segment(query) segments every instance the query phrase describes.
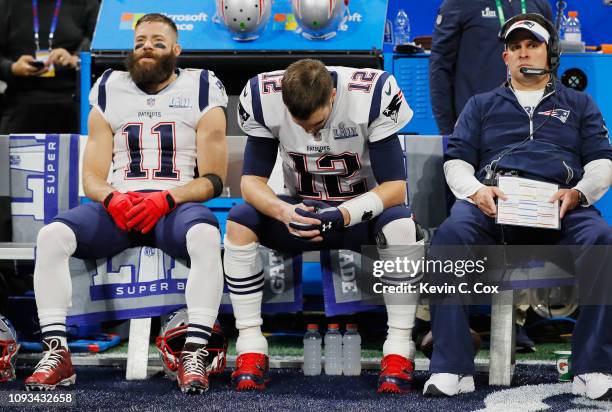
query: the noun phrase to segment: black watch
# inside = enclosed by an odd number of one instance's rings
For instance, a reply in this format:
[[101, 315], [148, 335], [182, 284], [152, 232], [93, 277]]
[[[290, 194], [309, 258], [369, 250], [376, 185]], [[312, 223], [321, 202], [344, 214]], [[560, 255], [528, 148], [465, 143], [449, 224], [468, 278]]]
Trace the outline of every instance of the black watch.
[[588, 201], [585, 195], [579, 190], [574, 188], [579, 194], [579, 205], [584, 207], [589, 205]]

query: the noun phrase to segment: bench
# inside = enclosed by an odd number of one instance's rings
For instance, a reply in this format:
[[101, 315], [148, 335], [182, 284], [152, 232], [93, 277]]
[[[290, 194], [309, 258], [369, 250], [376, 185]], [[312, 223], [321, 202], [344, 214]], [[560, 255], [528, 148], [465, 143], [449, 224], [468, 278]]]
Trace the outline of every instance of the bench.
[[[442, 168], [445, 140], [439, 136], [401, 136], [401, 142], [407, 154], [408, 184], [408, 194], [411, 207], [420, 223], [431, 233], [447, 216], [449, 204]], [[514, 323], [513, 290], [506, 290], [494, 297], [491, 312], [491, 346], [489, 366], [489, 383], [493, 385], [510, 385], [514, 367]], [[148, 354], [148, 347], [151, 323], [151, 318], [130, 319], [130, 325], [126, 379], [143, 379], [147, 378]], [[242, 137], [230, 137], [230, 174], [232, 178], [231, 191], [234, 196], [239, 195], [239, 174], [242, 167], [242, 154], [246, 139]], [[1, 243], [0, 248], [0, 259], [30, 260], [34, 258], [34, 245], [30, 243]], [[8, 164], [8, 153], [3, 147], [9, 148], [7, 136], [0, 136], [0, 164]], [[0, 178], [0, 197], [7, 195]], [[277, 177], [271, 180], [279, 181]]]

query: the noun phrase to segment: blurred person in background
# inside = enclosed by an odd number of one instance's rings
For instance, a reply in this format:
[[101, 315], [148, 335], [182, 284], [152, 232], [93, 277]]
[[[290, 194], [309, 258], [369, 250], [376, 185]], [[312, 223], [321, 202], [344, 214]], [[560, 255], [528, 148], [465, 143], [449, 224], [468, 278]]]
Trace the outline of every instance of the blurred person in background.
[[498, 40], [498, 34], [502, 25], [510, 18], [521, 13], [538, 13], [552, 21], [552, 10], [548, 0], [480, 0], [476, 1], [442, 0], [434, 27], [429, 68], [432, 110], [441, 135], [451, 135], [456, 122], [468, 99], [476, 94], [486, 92], [500, 85], [506, 80], [507, 72], [505, 65], [499, 57], [503, 51], [503, 43]]
[[8, 84], [4, 101], [4, 108], [0, 122], [0, 134], [21, 133], [75, 133], [79, 131], [79, 105], [74, 97], [78, 86], [79, 52], [89, 49], [96, 22], [99, 5], [98, 0], [0, 0], [0, 80]]

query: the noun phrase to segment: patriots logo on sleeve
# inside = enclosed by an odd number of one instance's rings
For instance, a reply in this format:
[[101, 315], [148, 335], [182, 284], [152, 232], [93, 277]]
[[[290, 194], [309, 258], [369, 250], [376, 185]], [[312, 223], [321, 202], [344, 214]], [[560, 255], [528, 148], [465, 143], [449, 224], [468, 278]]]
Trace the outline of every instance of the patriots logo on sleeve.
[[402, 103], [402, 99], [403, 95], [401, 90], [396, 93], [389, 104], [383, 112], [383, 114], [391, 119], [396, 123], [397, 123], [399, 111]]
[[249, 113], [245, 110], [242, 104], [243, 103], [239, 103], [239, 109], [238, 107], [239, 112], [240, 122], [242, 127], [244, 124], [250, 117]]
[[553, 109], [555, 110], [551, 110], [540, 112], [537, 113], [540, 115], [551, 116], [556, 118], [560, 120], [562, 123], [566, 123], [568, 119], [570, 114], [570, 110], [558, 109]]

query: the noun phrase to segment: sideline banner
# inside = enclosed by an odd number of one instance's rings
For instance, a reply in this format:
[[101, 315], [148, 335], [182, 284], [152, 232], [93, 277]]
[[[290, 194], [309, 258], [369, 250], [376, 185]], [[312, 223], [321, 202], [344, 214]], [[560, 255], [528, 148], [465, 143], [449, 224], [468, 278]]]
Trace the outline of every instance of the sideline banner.
[[13, 234], [12, 238], [13, 242], [32, 243], [36, 241], [38, 231], [47, 224], [59, 213], [78, 205], [78, 191], [79, 135], [65, 134], [37, 134], [33, 135], [10, 135], [9, 141], [11, 208]]
[[[173, 258], [158, 249], [150, 247], [137, 247], [128, 249], [110, 258], [93, 260], [70, 259], [70, 268], [73, 285], [72, 304], [68, 314], [67, 324], [85, 324], [113, 320], [151, 317], [166, 314], [185, 306], [185, 299], [184, 295], [189, 272], [187, 262]], [[301, 255], [286, 256], [262, 247], [260, 251], [264, 263], [265, 283], [262, 313], [293, 312], [300, 311], [302, 307], [301, 266]], [[227, 290], [222, 299], [221, 312], [233, 311]]]

